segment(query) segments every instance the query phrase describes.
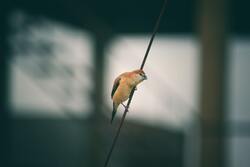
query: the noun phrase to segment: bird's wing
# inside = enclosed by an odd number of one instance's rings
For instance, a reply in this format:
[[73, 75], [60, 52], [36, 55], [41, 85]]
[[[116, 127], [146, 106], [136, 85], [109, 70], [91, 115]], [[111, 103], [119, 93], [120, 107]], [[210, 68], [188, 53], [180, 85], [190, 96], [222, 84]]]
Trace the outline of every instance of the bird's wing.
[[121, 77], [117, 77], [114, 82], [111, 94], [111, 97], [112, 99], [120, 83]]

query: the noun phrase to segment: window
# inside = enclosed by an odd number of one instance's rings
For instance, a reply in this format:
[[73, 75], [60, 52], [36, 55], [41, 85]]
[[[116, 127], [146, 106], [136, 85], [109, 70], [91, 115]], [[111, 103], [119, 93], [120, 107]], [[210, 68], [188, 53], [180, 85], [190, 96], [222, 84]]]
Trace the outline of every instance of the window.
[[[128, 114], [127, 119], [134, 120], [157, 126], [181, 128], [185, 127], [185, 124], [189, 122], [191, 117], [194, 112], [197, 112], [198, 108], [199, 72], [199, 46], [194, 38], [186, 36], [170, 36], [158, 35], [149, 54], [148, 60], [145, 66], [145, 71], [149, 79], [138, 86], [138, 90], [135, 95]], [[149, 36], [145, 35], [131, 36], [133, 35], [123, 35], [113, 40], [107, 50], [108, 64], [106, 86], [108, 89], [105, 94], [107, 103], [111, 105], [110, 93], [114, 79], [122, 72], [139, 68], [147, 46], [149, 41]], [[118, 110], [123, 111], [122, 106], [120, 106]], [[120, 115], [124, 112], [117, 112]]]
[[35, 19], [21, 12], [16, 12], [11, 17], [11, 26], [14, 32], [10, 39], [12, 53], [11, 68], [11, 102], [13, 110], [13, 115], [18, 116], [46, 116], [65, 117], [66, 113], [76, 114], [78, 116], [87, 116], [91, 108], [89, 94], [92, 87], [91, 81], [92, 59], [93, 50], [92, 41], [90, 34], [81, 30], [43, 18], [37, 18]]

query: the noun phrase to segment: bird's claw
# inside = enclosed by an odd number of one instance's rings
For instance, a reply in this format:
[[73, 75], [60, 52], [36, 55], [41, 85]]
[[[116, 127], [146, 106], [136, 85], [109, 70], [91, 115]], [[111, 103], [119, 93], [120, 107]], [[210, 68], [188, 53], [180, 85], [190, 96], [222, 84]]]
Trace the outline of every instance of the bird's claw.
[[122, 102], [121, 104], [122, 104], [124, 108], [126, 108], [126, 104], [125, 106]]
[[128, 112], [128, 107], [122, 103], [121, 103], [127, 112]]

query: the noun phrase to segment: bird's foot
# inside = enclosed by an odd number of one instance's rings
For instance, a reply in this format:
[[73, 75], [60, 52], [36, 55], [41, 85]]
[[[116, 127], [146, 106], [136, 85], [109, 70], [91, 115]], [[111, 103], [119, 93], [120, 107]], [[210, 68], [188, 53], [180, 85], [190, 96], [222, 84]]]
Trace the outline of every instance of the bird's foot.
[[121, 103], [127, 112], [128, 112], [128, 107], [122, 103]]
[[126, 105], [122, 103], [121, 103], [125, 109], [126, 109]]

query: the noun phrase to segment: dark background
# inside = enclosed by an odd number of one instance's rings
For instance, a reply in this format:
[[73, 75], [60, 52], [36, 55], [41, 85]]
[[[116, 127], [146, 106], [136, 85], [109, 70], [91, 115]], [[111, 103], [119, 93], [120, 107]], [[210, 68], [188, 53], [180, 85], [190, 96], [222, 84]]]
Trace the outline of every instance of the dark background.
[[[121, 33], [138, 34], [151, 33], [163, 1], [128, 0], [124, 1], [114, 0], [101, 1], [93, 0], [47, 0], [5, 1], [1, 0], [0, 5], [0, 54], [1, 58], [0, 65], [0, 144], [0, 167], [38, 167], [51, 166], [69, 167], [84, 166], [97, 167], [102, 166], [109, 148], [118, 123], [111, 127], [107, 122], [108, 118], [102, 113], [103, 93], [104, 74], [106, 66], [104, 50], [109, 40]], [[89, 72], [92, 77], [92, 82], [94, 89], [89, 92], [89, 98], [93, 107], [90, 115], [86, 120], [69, 116], [70, 119], [64, 120], [53, 118], [20, 118], [11, 116], [10, 97], [10, 80], [9, 63], [13, 56], [9, 38], [14, 32], [10, 24], [10, 16], [16, 11], [23, 11], [32, 17], [31, 22], [45, 18], [69, 25], [76, 28], [89, 31], [94, 37], [94, 60], [93, 69]], [[200, 103], [201, 117], [198, 118], [201, 131], [200, 135], [201, 139], [199, 157], [194, 157], [202, 167], [218, 167], [227, 166], [225, 155], [227, 149], [225, 142], [227, 137], [235, 134], [241, 136], [249, 136], [249, 122], [238, 122], [235, 127], [235, 131], [228, 131], [229, 124], [225, 121], [226, 115], [227, 80], [228, 62], [228, 38], [234, 36], [246, 39], [250, 34], [249, 10], [250, 2], [245, 0], [199, 0], [169, 0], [168, 4], [159, 29], [159, 34], [182, 35], [192, 35], [199, 39], [202, 48], [201, 73], [200, 90], [201, 88]], [[128, 121], [125, 125], [113, 155], [109, 166], [121, 167], [126, 166], [161, 166], [182, 167], [186, 166], [184, 159], [184, 151], [185, 134], [179, 131], [163, 129]], [[248, 90], [249, 86], [244, 87]]]

